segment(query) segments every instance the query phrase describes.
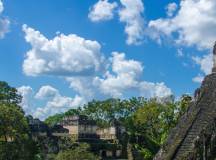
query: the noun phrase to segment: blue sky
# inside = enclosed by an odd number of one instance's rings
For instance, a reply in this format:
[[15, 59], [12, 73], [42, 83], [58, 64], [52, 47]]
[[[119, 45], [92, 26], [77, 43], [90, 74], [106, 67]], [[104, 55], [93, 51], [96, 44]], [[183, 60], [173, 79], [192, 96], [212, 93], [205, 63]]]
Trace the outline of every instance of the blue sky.
[[[2, 0], [0, 4], [0, 31], [0, 80], [6, 81], [12, 86], [16, 86], [24, 98], [22, 105], [26, 112], [32, 114], [36, 117], [44, 118], [49, 115], [61, 112], [85, 103], [93, 98], [100, 99], [113, 97], [118, 98], [128, 98], [133, 96], [160, 97], [166, 96], [172, 93], [177, 97], [185, 93], [192, 93], [199, 86], [203, 76], [210, 73], [212, 64], [211, 59], [211, 48], [216, 38], [216, 29], [215, 20], [216, 14], [214, 10], [216, 3], [209, 0], [192, 0], [180, 1], [168, 0], [164, 1], [152, 0], [93, 0], [89, 1], [79, 0], [64, 0], [64, 2], [57, 0], [30, 0], [14, 1]], [[36, 57], [31, 59], [27, 52], [31, 55]], [[43, 65], [37, 61], [43, 59]]]

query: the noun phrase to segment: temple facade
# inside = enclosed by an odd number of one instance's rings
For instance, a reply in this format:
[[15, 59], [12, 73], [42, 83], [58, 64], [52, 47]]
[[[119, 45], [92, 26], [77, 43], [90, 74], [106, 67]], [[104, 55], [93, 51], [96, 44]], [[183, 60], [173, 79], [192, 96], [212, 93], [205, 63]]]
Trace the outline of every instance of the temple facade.
[[117, 138], [124, 130], [122, 127], [118, 126], [113, 126], [115, 125], [106, 128], [102, 128], [98, 127], [95, 121], [87, 119], [89, 118], [85, 116], [67, 116], [69, 117], [64, 117], [63, 121], [61, 122], [61, 126], [63, 126], [63, 128], [68, 129], [69, 133], [68, 134], [73, 137], [80, 139], [92, 139], [111, 140], [116, 140]]
[[35, 139], [44, 139], [45, 142], [49, 142], [53, 144], [57, 147], [52, 149], [56, 154], [58, 151], [58, 143], [59, 139], [63, 138], [73, 138], [75, 143], [84, 142], [91, 144], [92, 147], [91, 150], [99, 155], [104, 158], [122, 158], [123, 146], [119, 143], [118, 138], [125, 132], [124, 128], [119, 125], [116, 124], [106, 128], [102, 128], [97, 125], [95, 121], [91, 120], [86, 116], [67, 116], [63, 118], [63, 119], [60, 123], [53, 126], [48, 126], [44, 123], [38, 119], [33, 119], [32, 117], [28, 118], [31, 131], [34, 140]]

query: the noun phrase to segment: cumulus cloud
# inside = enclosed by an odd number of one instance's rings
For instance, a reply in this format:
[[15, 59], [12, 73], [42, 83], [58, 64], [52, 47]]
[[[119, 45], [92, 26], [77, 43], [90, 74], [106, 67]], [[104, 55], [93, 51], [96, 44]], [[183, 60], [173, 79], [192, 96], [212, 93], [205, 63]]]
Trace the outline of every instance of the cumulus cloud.
[[47, 75], [67, 76], [86, 75], [92, 75], [101, 70], [103, 65], [103, 57], [100, 50], [102, 46], [96, 41], [87, 40], [74, 34], [66, 35], [62, 34], [58, 35], [51, 40], [47, 39], [44, 35], [34, 29], [27, 26], [28, 25], [23, 25], [23, 30], [25, 33], [25, 37], [26, 41], [30, 44], [32, 48], [27, 52], [26, 57], [23, 64], [23, 70], [25, 74], [30, 76]]
[[[128, 98], [132, 96], [144, 96], [147, 98], [157, 97], [159, 98], [168, 96], [172, 94], [171, 90], [163, 83], [154, 83], [145, 81], [142, 79], [144, 67], [142, 63], [136, 60], [131, 59], [127, 59], [125, 53], [113, 52], [111, 56], [107, 60], [102, 56], [100, 44], [95, 41], [85, 40], [85, 39], [72, 34], [66, 36], [61, 34], [50, 40], [38, 31], [25, 25], [23, 27], [26, 40], [32, 47], [30, 51], [28, 51], [23, 64], [23, 70], [25, 74], [29, 76], [49, 75], [58, 76], [56, 77], [62, 76], [67, 81], [68, 81], [76, 96], [72, 98], [61, 95], [58, 90], [51, 86], [42, 86], [37, 93], [32, 95], [34, 101], [45, 102], [45, 104], [40, 107], [35, 107], [32, 113], [37, 117], [43, 118], [50, 115], [64, 111], [75, 106], [79, 106], [93, 99], [104, 99], [112, 97], [115, 98]], [[105, 64], [105, 68], [101, 66]]]
[[215, 21], [216, 13], [215, 7], [216, 9], [216, 1], [210, 0], [184, 0], [186, 1], [181, 0], [179, 9], [174, 17], [160, 18], [156, 20], [153, 20], [149, 22], [149, 27], [154, 29], [157, 34], [158, 34], [157, 38], [160, 38], [164, 36], [164, 35], [170, 37], [174, 38], [176, 41], [176, 43], [185, 45], [190, 46], [196, 46], [200, 49], [207, 49], [211, 48], [214, 43], [216, 35], [216, 25]]
[[3, 4], [4, 3], [0, 0], [0, 39], [4, 38], [6, 33], [10, 32], [9, 31], [10, 22], [9, 19], [5, 18], [4, 19], [1, 15], [4, 9]]
[[136, 88], [138, 82], [137, 81], [142, 73], [143, 69], [143, 67], [141, 63], [137, 61], [133, 60], [126, 60], [125, 55], [124, 53], [113, 52], [112, 55], [112, 72], [115, 74], [112, 74], [108, 72], [105, 79], [99, 79], [98, 77], [98, 84], [100, 84], [100, 88], [103, 93], [115, 97], [121, 97], [123, 93], [124, 90], [128, 90], [131, 89]]
[[107, 98], [111, 97], [116, 98], [123, 98], [133, 96], [145, 96], [146, 98], [159, 97], [164, 97], [168, 96], [172, 94], [171, 90], [163, 83], [153, 83], [144, 81], [140, 78], [143, 73], [143, 65], [139, 61], [131, 60], [126, 59], [126, 57], [124, 53], [113, 52], [112, 55], [110, 69], [106, 72], [104, 76], [98, 76], [85, 79], [84, 77], [80, 78], [68, 78], [67, 80], [71, 83], [71, 87], [78, 92], [88, 100], [88, 98]]
[[111, 3], [107, 0], [99, 0], [90, 10], [90, 12], [88, 16], [91, 21], [96, 22], [110, 20], [114, 17], [114, 13], [113, 15], [114, 9], [119, 5], [115, 2]]
[[169, 3], [166, 8], [167, 12], [167, 16], [172, 17], [173, 16], [175, 11], [176, 11], [178, 6], [177, 5], [177, 4], [173, 2], [174, 3]]
[[22, 96], [22, 100], [21, 104], [20, 104], [25, 111], [26, 112], [29, 114], [30, 114], [34, 113], [32, 111], [34, 106], [31, 105], [33, 105], [32, 101], [33, 97], [33, 89], [29, 86], [22, 86], [18, 88], [17, 87], [18, 93]]
[[197, 57], [192, 57], [193, 61], [198, 65], [199, 65], [202, 72], [206, 75], [210, 74], [212, 70], [213, 64], [213, 55], [211, 54], [207, 54], [209, 55], [204, 55], [203, 57], [195, 56]]
[[172, 94], [170, 89], [167, 88], [163, 83], [159, 84], [144, 81], [140, 78], [143, 72], [143, 66], [139, 61], [131, 60], [126, 59], [125, 54], [123, 53], [113, 52], [112, 65], [112, 70], [115, 74], [108, 74], [106, 78], [105, 79], [101, 79], [101, 83], [100, 88], [102, 92], [111, 96], [116, 97], [123, 97], [121, 96], [125, 94], [125, 95], [129, 94], [126, 92], [131, 92], [136, 94], [140, 96], [143, 96], [147, 98], [158, 97], [163, 97]]
[[[42, 86], [39, 90], [35, 97], [40, 99], [47, 100], [45, 105], [46, 106], [37, 108], [34, 114], [35, 117], [40, 117], [38, 118], [44, 119], [49, 115], [53, 115], [55, 114], [64, 112], [72, 108], [76, 108], [83, 105], [85, 102], [85, 100], [81, 97], [77, 95], [73, 98], [62, 96], [57, 89], [56, 89], [51, 86]], [[43, 95], [43, 99], [42, 97]]]
[[141, 94], [139, 95], [143, 95], [141, 96], [149, 98], [155, 97], [160, 98], [168, 97], [173, 94], [172, 93], [171, 89], [166, 86], [163, 82], [159, 83], [146, 82], [144, 81], [145, 82], [140, 82], [139, 86], [140, 88]]
[[213, 65], [213, 55], [211, 54], [206, 54], [208, 55], [204, 55], [203, 57], [196, 56], [192, 57], [192, 60], [199, 66], [202, 73], [203, 74], [199, 74], [191, 80], [193, 80], [193, 82], [200, 83], [203, 81], [205, 75], [207, 75], [211, 73]]
[[[77, 95], [74, 98], [63, 96], [59, 93], [59, 91], [51, 86], [47, 85], [48, 86], [42, 86], [37, 93], [34, 94], [33, 89], [29, 86], [23, 86], [18, 88], [18, 91], [22, 96], [23, 97], [21, 105], [27, 114], [31, 114], [35, 117], [42, 119], [45, 119], [47, 116], [67, 111], [69, 109], [78, 107], [84, 104], [85, 103], [84, 99]], [[42, 104], [41, 103], [45, 105], [41, 107], [36, 105]]]
[[48, 86], [42, 86], [37, 93], [36, 92], [35, 98], [39, 99], [43, 99], [52, 98], [58, 96], [59, 96], [59, 91], [51, 86], [47, 85]]
[[203, 76], [199, 74], [200, 75], [198, 75], [192, 79], [193, 82], [198, 83], [202, 83], [203, 79], [204, 81], [204, 76]]
[[72, 88], [72, 89], [80, 94], [85, 99], [89, 101], [93, 99], [99, 99], [99, 97], [97, 93], [99, 93], [96, 86], [97, 86], [97, 84], [93, 82], [95, 82], [95, 77], [91, 76], [93, 77], [69, 77], [65, 79], [70, 83], [70, 88]]
[[142, 15], [144, 11], [144, 6], [142, 0], [120, 0], [121, 3], [123, 7], [120, 9], [119, 13], [120, 21], [126, 24], [125, 28], [125, 32], [127, 35], [127, 44], [131, 45], [132, 44], [138, 44], [142, 42], [144, 33], [144, 20], [142, 16]]

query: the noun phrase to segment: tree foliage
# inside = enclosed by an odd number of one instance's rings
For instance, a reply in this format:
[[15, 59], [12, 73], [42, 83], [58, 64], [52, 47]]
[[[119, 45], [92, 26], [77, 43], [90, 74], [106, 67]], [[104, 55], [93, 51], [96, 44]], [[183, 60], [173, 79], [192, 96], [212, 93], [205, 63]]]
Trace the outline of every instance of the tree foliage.
[[95, 155], [89, 151], [90, 147], [89, 145], [85, 143], [81, 143], [80, 145], [79, 143], [79, 146], [72, 149], [67, 150], [63, 151], [62, 151], [57, 155], [56, 160], [99, 160], [99, 158]]
[[[175, 126], [181, 116], [187, 111], [188, 107], [192, 101], [191, 97], [187, 95], [183, 95], [179, 101], [170, 100], [146, 99], [141, 97], [139, 98], [132, 98], [127, 100], [115, 99], [110, 99], [99, 101], [94, 100], [85, 105], [81, 108], [71, 109], [67, 112], [48, 117], [45, 121], [50, 127], [60, 122], [65, 116], [78, 115], [86, 115], [90, 119], [95, 120], [99, 126], [104, 127], [119, 124], [125, 128], [125, 135], [119, 138], [119, 142], [123, 145], [131, 144], [134, 155], [139, 159], [152, 159], [155, 154], [166, 139], [171, 128]], [[22, 97], [20, 96], [15, 88], [11, 87], [5, 82], [0, 82], [0, 159], [9, 160], [36, 160], [43, 159], [43, 156], [40, 156], [40, 152], [38, 147], [40, 144], [33, 141], [30, 137], [31, 134], [29, 130], [27, 118], [25, 116], [23, 111], [19, 105], [21, 101]], [[56, 160], [82, 160], [86, 159], [91, 160], [95, 160], [99, 158], [90, 151], [89, 145], [85, 144], [81, 144], [77, 146], [71, 145], [72, 142], [63, 140], [61, 146], [61, 152], [56, 156]], [[51, 155], [51, 157], [55, 157], [55, 155]]]
[[14, 104], [19, 105], [21, 103], [22, 97], [17, 93], [17, 89], [9, 86], [6, 82], [0, 81], [0, 103], [3, 104], [1, 103]]
[[9, 160], [27, 160], [32, 159], [34, 160], [36, 152], [37, 152], [37, 148], [33, 141], [30, 139], [29, 135], [29, 131], [28, 124], [23, 111], [19, 105], [21, 101], [21, 97], [17, 92], [16, 88], [11, 87], [5, 82], [0, 82], [0, 159]]
[[[109, 99], [102, 101], [98, 101], [94, 100], [83, 106], [83, 108], [69, 110], [69, 111], [62, 115], [56, 115], [53, 117], [46, 120], [48, 121], [54, 119], [54, 123], [58, 117], [62, 117], [70, 115], [86, 115], [91, 119], [95, 120], [100, 127], [105, 127], [113, 125], [118, 124], [122, 125], [126, 131], [126, 135], [121, 137], [120, 142], [124, 145], [131, 144], [134, 152], [137, 157], [141, 157], [145, 159], [152, 159], [166, 139], [168, 135], [170, 130], [175, 126], [181, 116], [187, 111], [188, 107], [192, 100], [191, 96], [185, 95], [178, 101], [174, 101], [172, 97], [164, 100], [157, 99], [133, 98], [127, 100], [113, 99]], [[69, 154], [68, 152], [64, 154]]]

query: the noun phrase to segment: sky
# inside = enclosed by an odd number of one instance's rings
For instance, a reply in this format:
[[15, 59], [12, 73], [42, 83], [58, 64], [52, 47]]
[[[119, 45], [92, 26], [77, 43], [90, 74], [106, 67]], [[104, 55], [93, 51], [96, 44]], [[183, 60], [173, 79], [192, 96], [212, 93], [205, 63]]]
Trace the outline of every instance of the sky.
[[82, 105], [93, 99], [102, 100], [108, 98], [126, 98], [142, 96], [148, 98], [156, 97], [161, 98], [173, 95], [177, 98], [186, 93], [193, 94], [194, 90], [199, 87], [204, 77], [211, 72], [212, 64], [212, 48], [216, 39], [216, 1], [208, 0], [166, 0], [162, 1], [154, 0], [68, 0], [61, 1], [57, 0], [26, 0], [18, 1], [0, 0], [0, 80], [8, 82], [12, 86], [17, 88], [19, 93], [23, 96], [22, 106], [26, 113], [41, 119]]

